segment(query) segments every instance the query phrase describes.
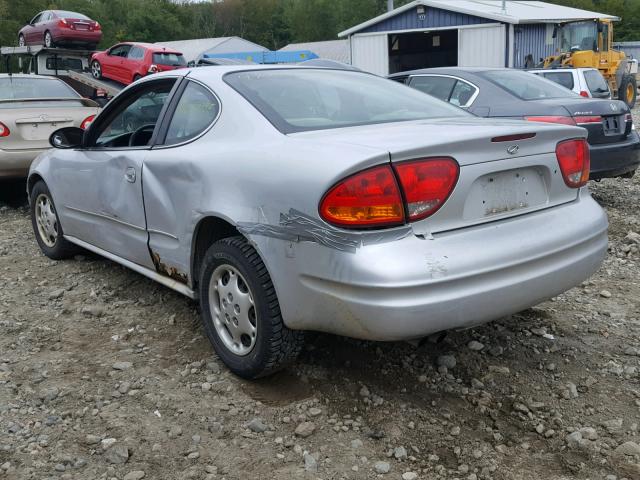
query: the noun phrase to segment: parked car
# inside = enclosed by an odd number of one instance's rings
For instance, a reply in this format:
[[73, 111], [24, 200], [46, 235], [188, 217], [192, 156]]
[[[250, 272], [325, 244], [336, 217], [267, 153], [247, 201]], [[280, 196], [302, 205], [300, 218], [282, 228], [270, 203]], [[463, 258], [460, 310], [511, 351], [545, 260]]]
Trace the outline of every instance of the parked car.
[[594, 68], [559, 68], [557, 69], [533, 69], [528, 71], [559, 84], [586, 98], [590, 98], [611, 99], [611, 92], [607, 82], [599, 71]]
[[[53, 259], [67, 258], [83, 246], [199, 301], [206, 332], [220, 358], [237, 374], [251, 379], [271, 373], [293, 359], [302, 347], [303, 331], [313, 330], [373, 340], [415, 339], [446, 329], [467, 327], [522, 310], [577, 285], [598, 269], [607, 251], [607, 216], [586, 190], [590, 157], [585, 130], [574, 126], [482, 119], [399, 84], [362, 72], [290, 66], [223, 66], [170, 72], [147, 77], [125, 89], [108, 104], [86, 132], [68, 127], [52, 133], [52, 150], [40, 156], [31, 167], [28, 186], [35, 237], [44, 254]], [[133, 132], [123, 131], [121, 119], [150, 97], [161, 97], [166, 107]]]
[[0, 74], [0, 178], [26, 178], [32, 160], [42, 152], [50, 148], [49, 139], [51, 133], [61, 127], [70, 126], [86, 128], [100, 109], [95, 102], [83, 98], [59, 78], [33, 75], [16, 75]]
[[80, 45], [93, 51], [102, 38], [102, 31], [99, 23], [80, 13], [61, 10], [47, 10], [37, 14], [32, 20], [18, 32], [18, 46], [33, 45], [43, 45], [47, 47]]
[[186, 62], [182, 53], [158, 45], [145, 43], [120, 43], [105, 51], [94, 53], [91, 58], [90, 66], [93, 77], [97, 79], [105, 78], [117, 81], [123, 84], [127, 85], [149, 74], [172, 70], [186, 67]]
[[522, 119], [529, 121], [578, 125], [587, 130], [591, 159], [591, 169], [590, 178], [596, 180], [607, 177], [632, 177], [640, 164], [640, 138], [634, 127], [630, 110], [624, 102], [616, 100], [586, 99], [551, 81], [520, 70], [506, 69], [470, 68], [450, 67], [418, 70], [391, 75], [391, 79], [405, 83], [412, 87], [460, 107], [476, 115], [484, 117]]

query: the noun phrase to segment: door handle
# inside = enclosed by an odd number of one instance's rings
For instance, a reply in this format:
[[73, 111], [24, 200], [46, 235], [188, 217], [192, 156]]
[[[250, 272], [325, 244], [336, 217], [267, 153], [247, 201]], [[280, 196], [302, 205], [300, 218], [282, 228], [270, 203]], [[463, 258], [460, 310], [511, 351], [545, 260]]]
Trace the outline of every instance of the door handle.
[[135, 183], [136, 179], [136, 172], [134, 168], [129, 166], [126, 170], [125, 175], [125, 179], [130, 183]]

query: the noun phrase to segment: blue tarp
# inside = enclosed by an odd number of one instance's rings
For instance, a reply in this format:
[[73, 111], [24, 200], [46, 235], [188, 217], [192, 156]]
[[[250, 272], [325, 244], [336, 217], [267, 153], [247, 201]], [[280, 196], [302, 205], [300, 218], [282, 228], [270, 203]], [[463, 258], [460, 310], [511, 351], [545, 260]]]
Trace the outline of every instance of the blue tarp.
[[308, 50], [302, 50], [300, 51], [266, 51], [244, 52], [231, 53], [211, 54], [207, 54], [203, 55], [203, 58], [229, 58], [245, 60], [260, 64], [272, 64], [297, 63], [308, 60], [319, 58], [316, 54]]

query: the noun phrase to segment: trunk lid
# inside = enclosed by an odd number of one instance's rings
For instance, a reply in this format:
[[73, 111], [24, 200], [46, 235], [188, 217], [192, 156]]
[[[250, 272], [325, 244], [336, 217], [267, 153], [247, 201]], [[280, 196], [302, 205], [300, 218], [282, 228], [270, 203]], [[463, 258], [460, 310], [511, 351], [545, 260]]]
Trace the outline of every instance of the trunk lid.
[[[455, 118], [384, 124], [291, 134], [301, 139], [315, 140], [322, 144], [347, 144], [370, 147], [388, 152], [391, 163], [440, 156], [453, 157], [460, 165], [460, 177], [452, 193], [442, 208], [432, 216], [411, 224], [417, 234], [437, 233], [529, 213], [573, 201], [577, 198], [578, 191], [565, 186], [555, 153], [558, 142], [570, 138], [585, 138], [584, 129], [557, 124], [538, 124], [520, 121]], [[530, 139], [510, 140], [509, 135], [533, 135]]]

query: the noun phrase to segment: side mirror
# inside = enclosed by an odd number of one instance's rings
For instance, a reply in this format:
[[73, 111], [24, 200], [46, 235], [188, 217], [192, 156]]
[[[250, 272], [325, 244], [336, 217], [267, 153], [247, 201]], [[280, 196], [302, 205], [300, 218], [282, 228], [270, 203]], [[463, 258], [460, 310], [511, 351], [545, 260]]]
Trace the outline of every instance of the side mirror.
[[64, 127], [53, 132], [49, 138], [50, 145], [59, 149], [72, 149], [81, 147], [85, 131], [78, 127]]

